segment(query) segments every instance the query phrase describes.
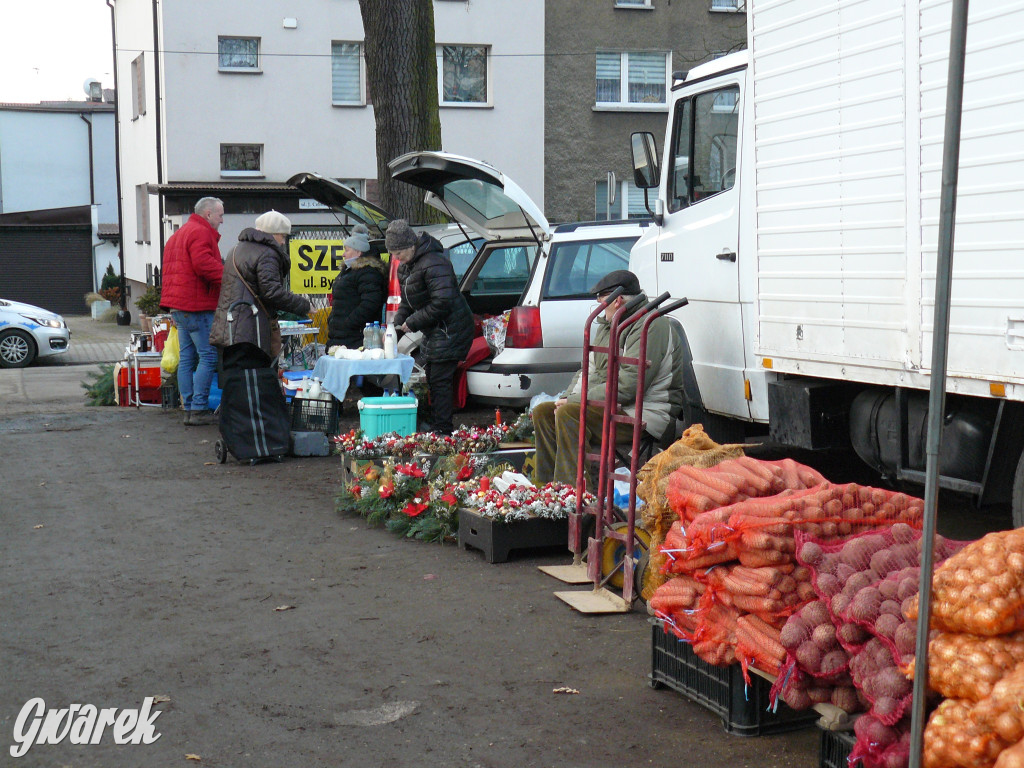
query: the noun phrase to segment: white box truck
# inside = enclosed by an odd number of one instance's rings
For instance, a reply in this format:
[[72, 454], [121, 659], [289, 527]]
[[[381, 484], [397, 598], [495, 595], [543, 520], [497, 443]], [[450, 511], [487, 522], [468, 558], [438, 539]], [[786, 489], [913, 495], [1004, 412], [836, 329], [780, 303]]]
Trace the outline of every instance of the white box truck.
[[[630, 264], [650, 296], [666, 291], [691, 303], [677, 313], [688, 338], [698, 393], [688, 395], [691, 419], [711, 421], [713, 437], [726, 424], [758, 425], [780, 444], [813, 449], [851, 445], [864, 460], [892, 478], [923, 483], [951, 0], [747, 0], [749, 49], [699, 66], [673, 83], [667, 131], [660, 160], [650, 133], [633, 134], [632, 145], [635, 182], [657, 196], [647, 202], [656, 220], [631, 252]], [[981, 503], [1012, 501], [1015, 524], [1024, 525], [1024, 131], [1024, 0], [991, 0], [971, 7], [968, 32], [949, 338], [947, 401], [940, 464], [941, 486], [971, 494]]]

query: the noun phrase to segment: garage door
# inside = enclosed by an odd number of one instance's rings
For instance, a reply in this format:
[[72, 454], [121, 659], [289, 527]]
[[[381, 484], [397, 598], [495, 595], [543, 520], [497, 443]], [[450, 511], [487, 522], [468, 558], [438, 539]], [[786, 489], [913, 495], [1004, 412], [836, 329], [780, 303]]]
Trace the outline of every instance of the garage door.
[[0, 298], [25, 302], [62, 314], [83, 315], [89, 312], [83, 296], [93, 290], [91, 236], [90, 227], [73, 225], [57, 226], [0, 226]]

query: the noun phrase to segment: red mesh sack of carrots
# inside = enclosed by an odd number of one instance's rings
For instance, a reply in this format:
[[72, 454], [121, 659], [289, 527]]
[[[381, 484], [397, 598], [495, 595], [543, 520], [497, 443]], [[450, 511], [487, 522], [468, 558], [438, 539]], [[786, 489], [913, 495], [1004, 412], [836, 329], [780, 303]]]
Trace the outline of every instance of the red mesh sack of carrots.
[[[1024, 630], [1024, 528], [991, 533], [965, 547], [936, 570], [933, 579], [932, 612], [930, 626], [935, 629], [979, 635], [992, 636]], [[908, 606], [907, 617], [916, 621], [918, 608], [916, 599]]]
[[745, 681], [750, 684], [749, 667], [754, 667], [772, 676], [777, 676], [786, 657], [786, 652], [779, 639], [780, 630], [753, 614], [743, 614], [737, 618], [735, 631], [736, 641], [735, 655], [741, 666]]
[[[728, 535], [721, 526], [717, 531], [719, 539], [735, 542], [740, 562], [747, 566], [775, 565], [794, 560], [796, 531], [800, 531], [818, 539], [829, 539], [874, 528], [887, 528], [900, 521], [920, 527], [923, 501], [903, 494], [849, 484], [845, 485], [823, 485], [810, 489], [740, 502], [729, 507]], [[698, 532], [691, 531], [689, 537], [696, 552], [706, 544]]]
[[993, 732], [1008, 745], [1024, 740], [1024, 673], [1024, 664], [1020, 664], [993, 686], [990, 694], [976, 704], [971, 714], [972, 721], [982, 728]]
[[[929, 641], [929, 688], [945, 697], [980, 701], [991, 694], [994, 686], [1024, 661], [1024, 631], [1001, 636], [989, 637], [957, 633], [940, 632]], [[912, 647], [910, 657], [904, 671], [913, 680], [915, 666]]]
[[707, 469], [690, 466], [680, 466], [670, 477], [666, 487], [666, 498], [670, 507], [677, 513], [682, 521], [689, 522], [702, 513], [754, 497], [772, 496], [788, 489], [803, 489], [825, 483], [825, 478], [816, 471], [789, 459], [771, 462], [761, 461], [745, 456], [727, 460]]
[[698, 625], [692, 643], [695, 654], [708, 663], [717, 666], [726, 666], [736, 661], [735, 649], [737, 640], [736, 631], [740, 613], [734, 608], [717, 603], [709, 599], [709, 595], [705, 592], [698, 610]]
[[924, 731], [922, 763], [923, 768], [992, 768], [1000, 754], [1010, 744], [988, 724], [980, 724], [973, 718], [974, 710], [981, 704], [959, 699], [945, 699], [931, 715]]
[[[689, 525], [689, 529], [684, 528], [681, 521], [673, 522], [659, 551], [665, 556], [665, 573], [681, 574], [736, 560], [738, 556], [734, 542], [727, 540], [730, 530], [728, 526], [728, 512], [726, 508], [706, 513]], [[697, 549], [691, 545], [691, 533], [696, 530], [708, 543]]]
[[748, 567], [738, 563], [729, 563], [707, 570], [704, 579], [718, 601], [736, 608], [742, 612], [751, 613], [778, 628], [782, 627], [786, 617], [815, 596], [810, 581], [810, 574], [807, 568], [789, 563], [778, 566]]
[[681, 639], [690, 641], [697, 626], [697, 610], [700, 597], [706, 589], [706, 585], [687, 575], [679, 575], [669, 579], [656, 589], [648, 604], [649, 609], [664, 622], [665, 628]]
[[854, 724], [854, 730], [857, 740], [848, 758], [848, 764], [853, 767], [859, 760], [862, 768], [904, 768], [909, 764], [910, 736], [911, 725], [909, 716], [892, 725], [886, 725], [870, 714], [858, 717]]

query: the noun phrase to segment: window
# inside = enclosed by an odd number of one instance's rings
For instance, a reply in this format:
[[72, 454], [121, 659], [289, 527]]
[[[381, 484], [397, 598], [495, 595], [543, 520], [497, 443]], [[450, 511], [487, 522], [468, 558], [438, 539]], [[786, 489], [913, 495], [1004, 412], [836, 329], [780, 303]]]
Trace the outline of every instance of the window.
[[501, 295], [513, 295], [518, 296], [525, 290], [538, 250], [536, 245], [521, 245], [495, 248], [488, 253], [485, 261], [481, 266], [468, 292], [475, 297]]
[[[611, 207], [611, 219], [638, 219], [649, 218], [650, 214], [645, 205], [644, 190], [635, 186], [634, 182], [624, 181], [616, 185], [616, 197]], [[607, 181], [600, 181], [596, 183], [595, 204], [595, 220], [601, 221], [609, 219], [609, 210], [607, 202]], [[651, 202], [653, 207], [653, 196]]]
[[667, 103], [666, 97], [670, 56], [665, 53], [633, 52], [598, 52], [596, 56], [596, 106], [608, 106], [638, 108], [651, 107], [663, 108]]
[[138, 57], [131, 62], [131, 79], [133, 120], [146, 113], [145, 88], [144, 54], [140, 53]]
[[552, 249], [546, 276], [546, 284], [543, 291], [543, 298], [592, 298], [590, 290], [599, 280], [612, 271], [628, 269], [630, 250], [638, 238], [628, 237], [601, 241], [585, 241], [556, 243]]
[[651, 0], [615, 0], [615, 7], [620, 8], [652, 8]]
[[348, 42], [332, 42], [332, 105], [364, 105], [363, 92], [363, 77], [361, 44]]
[[735, 185], [739, 112], [739, 87], [733, 86], [700, 94], [692, 98], [683, 100], [677, 107], [673, 135], [668, 207], [673, 212], [729, 189]]
[[150, 224], [149, 195], [148, 184], [136, 185], [136, 244], [150, 243]]
[[440, 104], [445, 105], [489, 105], [488, 80], [488, 54], [489, 50], [488, 46], [443, 45], [439, 49]]
[[218, 37], [218, 66], [220, 71], [233, 72], [260, 72], [259, 54], [260, 38], [242, 37]]
[[445, 252], [452, 264], [457, 281], [461, 282], [462, 278], [470, 266], [481, 246], [485, 242], [481, 237], [463, 242], [446, 249]]
[[262, 145], [256, 144], [220, 144], [220, 167], [222, 176], [262, 176], [261, 165]]
[[710, 11], [737, 12], [745, 11], [745, 0], [711, 0]]

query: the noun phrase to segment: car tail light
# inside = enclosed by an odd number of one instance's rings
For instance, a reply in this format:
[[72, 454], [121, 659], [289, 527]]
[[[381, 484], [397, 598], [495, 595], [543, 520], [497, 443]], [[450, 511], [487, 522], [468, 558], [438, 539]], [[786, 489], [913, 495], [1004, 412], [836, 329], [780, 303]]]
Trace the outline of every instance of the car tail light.
[[506, 333], [505, 346], [517, 348], [538, 348], [543, 347], [543, 339], [541, 325], [540, 309], [536, 307], [527, 307], [517, 306], [511, 310], [509, 321]]
[[385, 320], [386, 324], [391, 324], [399, 308], [401, 301], [401, 294], [400, 283], [398, 277], [398, 269], [399, 263], [397, 259], [392, 259], [390, 263], [389, 290], [386, 305]]

